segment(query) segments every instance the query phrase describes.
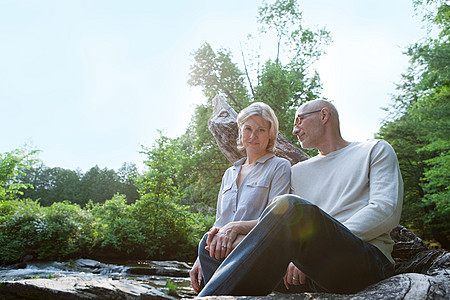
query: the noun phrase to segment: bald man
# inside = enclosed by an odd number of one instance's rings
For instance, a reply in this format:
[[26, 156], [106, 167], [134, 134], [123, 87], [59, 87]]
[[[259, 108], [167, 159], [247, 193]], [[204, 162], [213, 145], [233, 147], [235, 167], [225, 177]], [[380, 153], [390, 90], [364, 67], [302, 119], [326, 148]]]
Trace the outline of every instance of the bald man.
[[403, 185], [396, 155], [391, 146], [384, 141], [376, 140], [365, 142], [348, 142], [341, 137], [338, 112], [329, 101], [315, 100], [300, 106], [296, 114], [293, 131], [304, 149], [318, 149], [319, 155], [292, 166], [291, 175], [292, 195], [278, 196], [264, 212], [256, 225], [227, 257], [198, 296], [217, 295], [266, 295], [275, 290], [283, 292], [305, 292], [355, 293], [372, 284], [391, 276], [394, 269], [391, 255], [393, 242], [388, 233], [399, 223], [403, 194]]

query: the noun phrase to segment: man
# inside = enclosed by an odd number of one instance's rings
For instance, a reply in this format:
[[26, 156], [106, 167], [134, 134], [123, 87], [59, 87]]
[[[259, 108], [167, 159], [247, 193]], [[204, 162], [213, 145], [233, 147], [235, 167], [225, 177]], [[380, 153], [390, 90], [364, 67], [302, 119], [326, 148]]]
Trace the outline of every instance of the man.
[[297, 111], [293, 132], [299, 139], [302, 147], [306, 149], [317, 148], [320, 154], [292, 167], [291, 182], [294, 195], [278, 196], [263, 213], [257, 224], [223, 262], [199, 295], [266, 295], [276, 288], [282, 278], [286, 288], [293, 292], [312, 291], [339, 293], [354, 293], [393, 274], [393, 262], [391, 254], [393, 243], [388, 233], [399, 223], [403, 193], [403, 185], [396, 156], [391, 146], [383, 141], [371, 141], [363, 143], [349, 143], [341, 137], [338, 113], [332, 104], [322, 99], [303, 104]]

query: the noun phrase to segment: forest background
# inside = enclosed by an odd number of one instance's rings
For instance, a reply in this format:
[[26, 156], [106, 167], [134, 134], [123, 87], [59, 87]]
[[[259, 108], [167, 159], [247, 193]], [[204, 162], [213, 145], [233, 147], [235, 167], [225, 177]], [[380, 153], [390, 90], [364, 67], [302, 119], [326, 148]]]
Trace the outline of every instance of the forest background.
[[[162, 133], [151, 147], [142, 147], [141, 151], [146, 157], [146, 171], [140, 172], [134, 164], [125, 164], [117, 171], [93, 167], [88, 172], [48, 167], [39, 160], [39, 151], [27, 148], [13, 150], [0, 154], [0, 264], [16, 262], [31, 254], [35, 259], [64, 259], [77, 257], [170, 259], [189, 260], [195, 259], [197, 243], [200, 237], [214, 222], [216, 201], [222, 175], [230, 165], [220, 151], [207, 127], [207, 122], [212, 112], [212, 99], [218, 93], [225, 95], [230, 105], [237, 111], [256, 101], [266, 102], [276, 111], [280, 124], [280, 131], [294, 143], [298, 144], [290, 133], [296, 108], [303, 103], [322, 97], [320, 76], [313, 68], [331, 42], [331, 35], [326, 29], [305, 27], [297, 0], [278, 0], [260, 5], [257, 18], [261, 30], [251, 38], [272, 34], [278, 52], [270, 59], [262, 62], [257, 50], [235, 54], [244, 60], [244, 69], [240, 69], [228, 49], [214, 49], [206, 41], [196, 50], [188, 82], [192, 86], [200, 86], [208, 101], [197, 106], [185, 133], [176, 138], [169, 138]], [[449, 250], [450, 226], [449, 184], [450, 164], [449, 154], [450, 144], [449, 104], [450, 56], [449, 40], [450, 26], [450, 6], [443, 0], [414, 0], [413, 4], [430, 33], [406, 49], [405, 54], [410, 58], [410, 65], [393, 93], [391, 106], [386, 108], [389, 113], [375, 137], [385, 139], [393, 146], [397, 154], [405, 185], [405, 196], [401, 223], [426, 240]]]

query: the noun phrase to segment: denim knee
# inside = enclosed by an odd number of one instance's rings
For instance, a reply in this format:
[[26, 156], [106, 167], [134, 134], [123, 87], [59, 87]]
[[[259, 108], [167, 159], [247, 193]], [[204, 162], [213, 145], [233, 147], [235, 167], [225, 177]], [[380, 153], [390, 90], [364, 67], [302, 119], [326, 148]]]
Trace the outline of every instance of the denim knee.
[[198, 254], [199, 258], [204, 255], [208, 255], [209, 257], [209, 252], [205, 250], [206, 245], [206, 241], [208, 236], [207, 232], [200, 241], [199, 244], [198, 250]]
[[319, 210], [319, 208], [314, 204], [295, 195], [289, 194], [284, 194], [286, 195], [281, 195], [274, 198], [271, 207], [270, 211], [274, 214], [280, 216], [286, 216], [293, 213], [295, 210], [299, 210], [299, 207], [302, 212], [306, 210], [310, 211]]

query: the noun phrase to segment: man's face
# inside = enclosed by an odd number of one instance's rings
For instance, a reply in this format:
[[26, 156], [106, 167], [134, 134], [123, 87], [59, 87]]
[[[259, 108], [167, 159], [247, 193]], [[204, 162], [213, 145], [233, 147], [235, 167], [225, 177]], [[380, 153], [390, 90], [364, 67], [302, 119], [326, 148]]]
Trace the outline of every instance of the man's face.
[[297, 136], [300, 142], [302, 148], [306, 149], [310, 149], [317, 148], [317, 140], [319, 136], [321, 126], [320, 119], [320, 113], [322, 109], [310, 109], [306, 106], [301, 106], [297, 111], [296, 116], [294, 122], [293, 134]]

